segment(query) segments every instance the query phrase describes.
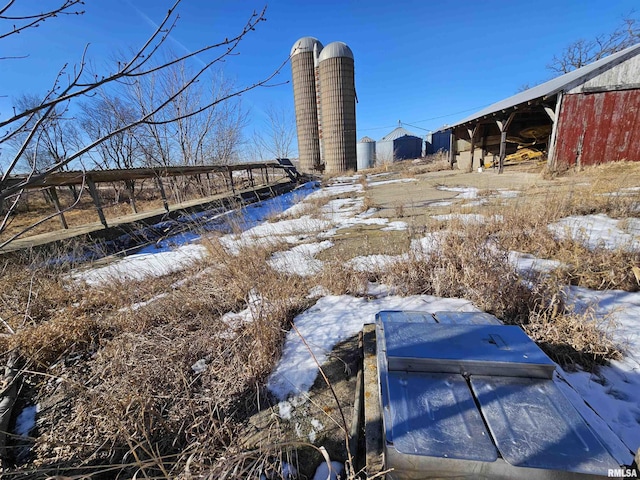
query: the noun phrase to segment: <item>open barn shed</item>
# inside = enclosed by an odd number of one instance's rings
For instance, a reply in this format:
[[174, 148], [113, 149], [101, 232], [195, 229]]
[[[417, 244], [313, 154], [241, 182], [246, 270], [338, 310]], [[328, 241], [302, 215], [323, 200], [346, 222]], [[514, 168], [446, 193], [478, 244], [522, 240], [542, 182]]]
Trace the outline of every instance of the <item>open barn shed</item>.
[[552, 168], [562, 165], [590, 165], [621, 160], [640, 161], [640, 43], [496, 103], [451, 126], [450, 162], [457, 162], [459, 168], [473, 170], [475, 161], [478, 166], [484, 165], [485, 156], [489, 155], [497, 160], [501, 172], [505, 156], [525, 147], [545, 152]]

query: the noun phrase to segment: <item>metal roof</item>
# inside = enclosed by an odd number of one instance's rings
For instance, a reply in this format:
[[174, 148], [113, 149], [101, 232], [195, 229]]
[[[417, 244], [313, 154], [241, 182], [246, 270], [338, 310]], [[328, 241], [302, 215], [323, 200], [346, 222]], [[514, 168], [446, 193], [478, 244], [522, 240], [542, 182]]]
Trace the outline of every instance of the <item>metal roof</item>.
[[361, 138], [358, 143], [371, 143], [375, 142], [375, 140], [367, 136], [366, 136], [362, 138]]
[[[263, 168], [287, 169], [292, 167], [273, 161], [267, 162], [258, 162], [222, 165], [192, 166], [176, 166], [141, 168], [99, 170], [81, 171], [64, 171], [51, 173], [32, 183], [26, 188], [36, 188], [52, 186], [82, 185], [87, 177], [96, 183], [120, 181], [135, 179], [197, 175], [213, 172], [224, 172]], [[3, 188], [9, 188], [23, 183], [30, 179], [29, 175], [24, 174], [7, 177]]]
[[401, 137], [408, 136], [419, 138], [422, 138], [409, 131], [402, 127], [398, 127], [378, 141], [383, 142], [392, 141], [397, 139]]
[[323, 49], [323, 45], [317, 38], [313, 37], [302, 37], [294, 43], [291, 50], [290, 55], [293, 56], [299, 53], [309, 52], [313, 52], [314, 46], [317, 43], [319, 51]]
[[589, 78], [595, 76], [632, 57], [640, 53], [640, 43], [596, 61], [590, 64], [536, 86], [493, 104], [458, 122], [447, 128], [452, 128], [493, 113], [511, 108], [518, 105], [537, 99], [550, 97], [561, 91], [565, 91], [584, 82]]
[[329, 58], [344, 57], [354, 59], [353, 53], [349, 47], [343, 42], [332, 42], [322, 49], [319, 58], [319, 63]]

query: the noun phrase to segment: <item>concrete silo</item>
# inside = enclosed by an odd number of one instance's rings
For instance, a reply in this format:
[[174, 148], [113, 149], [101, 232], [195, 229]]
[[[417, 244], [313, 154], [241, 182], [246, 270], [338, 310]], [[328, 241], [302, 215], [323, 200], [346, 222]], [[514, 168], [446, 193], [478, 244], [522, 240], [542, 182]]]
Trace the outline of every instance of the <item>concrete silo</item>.
[[319, 171], [321, 162], [319, 122], [317, 101], [316, 74], [317, 57], [323, 48], [322, 44], [314, 37], [303, 37], [294, 43], [291, 52], [291, 59], [295, 109], [300, 166], [300, 170], [305, 172]]
[[351, 49], [344, 42], [334, 42], [327, 45], [319, 55], [319, 69], [322, 133], [322, 150], [326, 173], [334, 173], [357, 168], [356, 151], [356, 133], [354, 59]]
[[356, 146], [357, 162], [357, 169], [358, 171], [374, 167], [376, 155], [376, 141], [366, 136], [359, 140]]

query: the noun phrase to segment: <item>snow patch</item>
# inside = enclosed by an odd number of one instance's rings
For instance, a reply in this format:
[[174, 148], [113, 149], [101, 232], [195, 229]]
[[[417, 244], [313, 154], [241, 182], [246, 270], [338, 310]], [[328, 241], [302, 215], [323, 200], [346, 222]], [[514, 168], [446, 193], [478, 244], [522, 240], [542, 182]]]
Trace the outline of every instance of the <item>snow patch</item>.
[[[281, 358], [268, 380], [267, 387], [279, 400], [284, 400], [291, 396], [308, 392], [318, 373], [318, 363], [322, 365], [335, 345], [357, 334], [365, 323], [373, 323], [377, 312], [384, 310], [415, 310], [433, 312], [446, 310], [461, 311], [479, 311], [466, 299], [444, 299], [426, 295], [405, 297], [393, 296], [370, 300], [347, 295], [323, 297], [312, 307], [293, 319], [298, 331], [290, 330], [286, 337]], [[312, 350], [318, 362], [317, 364], [310, 354], [308, 348]]]
[[407, 230], [408, 226], [409, 225], [405, 222], [401, 221], [394, 221], [389, 223], [384, 227], [380, 230], [385, 231], [402, 231]]
[[281, 272], [303, 276], [309, 276], [317, 273], [322, 270], [324, 263], [313, 257], [320, 252], [333, 246], [331, 241], [327, 240], [317, 243], [298, 245], [289, 250], [280, 252], [275, 252], [271, 257], [268, 263], [273, 269]]
[[567, 217], [547, 227], [559, 238], [569, 238], [575, 241], [580, 241], [592, 250], [601, 247], [608, 249], [624, 248], [630, 251], [640, 249], [640, 219], [630, 218], [624, 220], [626, 227], [623, 231], [622, 220], [613, 219], [603, 214]]

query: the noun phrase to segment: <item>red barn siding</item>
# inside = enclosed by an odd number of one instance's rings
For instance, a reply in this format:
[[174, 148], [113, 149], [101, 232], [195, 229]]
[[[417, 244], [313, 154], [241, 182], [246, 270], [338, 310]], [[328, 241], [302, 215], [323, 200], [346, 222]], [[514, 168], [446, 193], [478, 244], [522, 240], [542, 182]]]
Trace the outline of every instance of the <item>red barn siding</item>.
[[640, 89], [631, 90], [582, 94], [570, 94], [563, 97], [557, 135], [556, 156], [558, 163], [588, 165], [621, 160], [640, 161]]

